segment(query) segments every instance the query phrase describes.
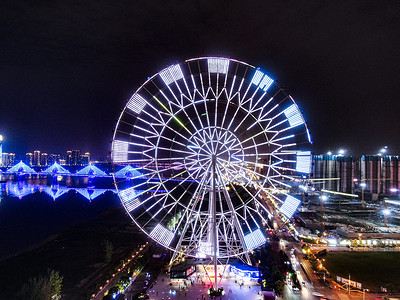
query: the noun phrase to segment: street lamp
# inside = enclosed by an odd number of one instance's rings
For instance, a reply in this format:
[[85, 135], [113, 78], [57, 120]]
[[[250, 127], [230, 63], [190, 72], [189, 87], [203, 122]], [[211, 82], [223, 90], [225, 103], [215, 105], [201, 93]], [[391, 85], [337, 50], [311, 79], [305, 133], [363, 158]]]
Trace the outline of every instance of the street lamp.
[[321, 214], [320, 212], [321, 218], [321, 233], [323, 234], [325, 230], [324, 229], [324, 206], [323, 202], [327, 200], [329, 198], [324, 194], [320, 196]]
[[389, 213], [391, 213], [389, 209], [384, 209], [382, 212], [384, 216], [384, 225], [386, 228], [387, 224], [387, 216], [391, 214]]
[[380, 149], [378, 155], [380, 155], [380, 156], [385, 154], [387, 151], [388, 147], [386, 146], [384, 146], [384, 147]]
[[361, 182], [360, 185], [362, 189], [362, 205], [365, 206], [364, 197], [364, 192], [366, 185], [366, 183], [365, 182]]
[[369, 289], [362, 288], [363, 292], [363, 300], [365, 300], [365, 291], [369, 292]]

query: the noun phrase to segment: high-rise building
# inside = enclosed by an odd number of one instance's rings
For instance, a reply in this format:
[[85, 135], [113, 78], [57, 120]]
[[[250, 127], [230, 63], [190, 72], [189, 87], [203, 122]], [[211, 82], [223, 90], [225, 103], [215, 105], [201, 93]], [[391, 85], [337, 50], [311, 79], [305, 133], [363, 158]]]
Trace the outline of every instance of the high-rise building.
[[375, 155], [363, 155], [360, 160], [359, 167], [360, 181], [365, 184], [365, 189], [371, 193], [382, 194], [389, 194], [391, 189], [395, 188], [398, 189], [400, 188], [400, 184], [399, 180], [400, 176], [400, 162], [398, 156], [385, 155], [387, 156]]
[[73, 166], [77, 166], [81, 165], [81, 157], [80, 150], [69, 150], [71, 151], [67, 151], [67, 165]]
[[40, 165], [43, 166], [48, 166], [48, 161], [49, 155], [46, 153], [41, 153], [40, 160]]
[[33, 156], [33, 164], [31, 165], [36, 166], [40, 166], [40, 152], [39, 150], [35, 150]]
[[90, 154], [91, 153], [87, 152], [83, 155], [82, 154], [81, 160], [81, 164], [84, 165], [89, 165], [90, 159]]
[[72, 165], [76, 166], [81, 165], [81, 157], [80, 150], [72, 150], [72, 156], [71, 161]]
[[2, 153], [2, 164], [1, 166], [5, 167], [9, 167], [14, 165], [15, 159], [15, 153]]
[[66, 165], [73, 165], [71, 164], [72, 158], [72, 151], [68, 150], [70, 151], [67, 151], [66, 161]]
[[29, 166], [33, 166], [33, 154], [31, 153], [26, 153], [25, 159], [25, 163]]
[[58, 163], [60, 162], [61, 156], [60, 154], [49, 154], [48, 159], [48, 165], [51, 165], [57, 162]]
[[353, 179], [355, 178], [355, 162], [352, 156], [334, 155], [314, 155], [313, 158], [314, 161], [313, 166], [313, 177], [316, 179], [327, 179], [320, 182], [319, 187], [323, 189], [340, 192], [351, 193], [354, 191]]
[[354, 159], [350, 156], [334, 155], [315, 155], [313, 158], [313, 175], [314, 179], [332, 179], [322, 181], [316, 186], [320, 188], [335, 191], [349, 193], [353, 193], [358, 192], [362, 189], [366, 192], [374, 194], [390, 194], [391, 190], [396, 189], [400, 189], [400, 160], [398, 156], [383, 155], [364, 155], [359, 159]]

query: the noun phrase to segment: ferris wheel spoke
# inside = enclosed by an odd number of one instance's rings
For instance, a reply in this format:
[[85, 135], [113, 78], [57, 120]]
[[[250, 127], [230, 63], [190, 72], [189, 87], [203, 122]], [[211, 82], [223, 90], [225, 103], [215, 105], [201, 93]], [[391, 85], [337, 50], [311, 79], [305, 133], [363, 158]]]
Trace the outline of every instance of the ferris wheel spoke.
[[176, 228], [175, 234], [178, 229], [182, 224], [182, 223], [185, 219], [185, 224], [180, 237], [177, 244], [176, 249], [180, 249], [184, 238], [188, 229], [188, 227], [193, 225], [192, 222], [192, 217], [194, 213], [195, 212], [193, 208], [195, 208], [200, 200], [199, 193], [202, 189], [205, 183], [203, 178], [201, 182], [199, 182], [199, 183], [191, 198], [189, 203], [184, 213], [184, 214], [177, 225]]

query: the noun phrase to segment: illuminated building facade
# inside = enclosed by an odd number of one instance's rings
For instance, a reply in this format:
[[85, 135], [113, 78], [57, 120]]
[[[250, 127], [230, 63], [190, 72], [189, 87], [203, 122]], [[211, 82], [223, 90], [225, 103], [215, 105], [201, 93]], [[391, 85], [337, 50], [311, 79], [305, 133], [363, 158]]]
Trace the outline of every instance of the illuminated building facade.
[[386, 156], [376, 155], [363, 155], [360, 160], [359, 167], [360, 180], [365, 184], [365, 189], [371, 193], [384, 194], [389, 194], [391, 191], [391, 189], [399, 189], [400, 187], [399, 179], [400, 175], [400, 164], [398, 156], [384, 155]]
[[40, 166], [48, 166], [48, 161], [49, 155], [46, 153], [41, 153], [40, 160]]
[[81, 165], [89, 165], [90, 159], [90, 154], [91, 153], [87, 152], [83, 155], [82, 154], [81, 161]]
[[55, 163], [60, 163], [61, 157], [61, 155], [59, 154], [49, 154], [48, 157], [48, 165], [51, 165]]
[[35, 150], [33, 154], [33, 159], [32, 166], [40, 166], [40, 152], [39, 150]]
[[15, 159], [15, 153], [2, 153], [2, 155], [1, 166], [6, 167], [8, 167], [14, 165]]
[[29, 166], [32, 166], [33, 164], [33, 154], [31, 153], [26, 153], [25, 158], [25, 164]]
[[81, 154], [80, 150], [69, 150], [71, 151], [67, 151], [67, 157], [66, 162], [67, 160], [67, 165], [74, 166], [78, 166], [82, 165], [82, 161]]
[[348, 193], [353, 193], [363, 188], [365, 192], [377, 194], [390, 194], [392, 189], [400, 189], [400, 162], [398, 156], [384, 155], [363, 155], [360, 159], [355, 159], [351, 156], [333, 155], [313, 155], [313, 179], [332, 179], [322, 181], [315, 186], [319, 188], [334, 191]]
[[313, 177], [317, 179], [319, 178], [324, 179], [332, 179], [330, 180], [324, 180], [319, 186], [320, 188], [339, 192], [352, 193], [354, 189], [353, 184], [355, 176], [355, 165], [356, 163], [352, 156], [332, 155], [313, 155]]

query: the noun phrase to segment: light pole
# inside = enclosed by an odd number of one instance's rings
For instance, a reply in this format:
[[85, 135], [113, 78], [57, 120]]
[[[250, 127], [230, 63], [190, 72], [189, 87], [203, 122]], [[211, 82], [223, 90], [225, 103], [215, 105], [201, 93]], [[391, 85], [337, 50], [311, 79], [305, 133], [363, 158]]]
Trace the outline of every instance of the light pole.
[[[364, 192], [366, 185], [366, 183], [365, 182], [361, 182], [360, 185], [362, 188], [362, 206], [365, 206], [364, 197]], [[361, 179], [361, 181], [365, 180], [366, 179]]]
[[324, 203], [322, 203], [328, 199], [329, 198], [325, 195], [321, 195], [320, 197], [321, 207], [321, 234], [325, 233], [324, 232]]
[[369, 289], [362, 288], [363, 292], [363, 300], [365, 300], [365, 291], [367, 291], [368, 293]]
[[[367, 185], [366, 185], [365, 181], [383, 181], [392, 180], [389, 178], [364, 178], [360, 180], [361, 182], [359, 186], [361, 186], [362, 190], [362, 205], [365, 206], [364, 195], [364, 191]], [[371, 186], [370, 188], [370, 193], [371, 191]], [[379, 190], [378, 191], [379, 193]]]
[[390, 210], [386, 208], [382, 211], [384, 215], [384, 226], [387, 227], [387, 216], [390, 215]]
[[348, 292], [350, 296], [350, 291], [351, 277], [349, 272], [349, 277], [348, 288]]

